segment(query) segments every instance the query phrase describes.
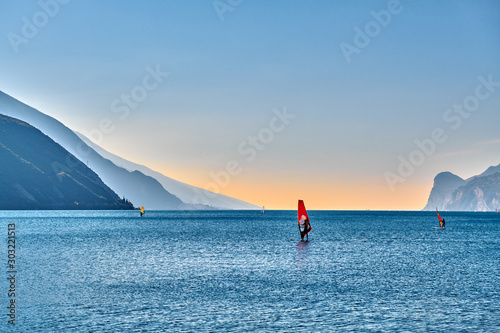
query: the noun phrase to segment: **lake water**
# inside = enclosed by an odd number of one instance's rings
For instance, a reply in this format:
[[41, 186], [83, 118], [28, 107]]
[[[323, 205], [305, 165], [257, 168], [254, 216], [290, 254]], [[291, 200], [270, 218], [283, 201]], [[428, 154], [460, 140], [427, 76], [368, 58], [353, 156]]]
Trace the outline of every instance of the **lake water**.
[[[41, 332], [397, 332], [500, 332], [500, 213], [441, 213], [447, 221], [445, 230], [432, 229], [438, 225], [436, 212], [359, 212], [309, 211], [312, 228], [308, 242], [299, 242], [295, 211], [267, 211], [263, 216], [257, 211], [149, 212], [141, 218], [138, 211], [89, 212], [47, 211], [43, 212], [0, 212], [4, 277], [0, 286], [2, 315], [0, 331]], [[7, 260], [7, 224], [16, 224], [15, 329], [8, 324], [9, 288]]]

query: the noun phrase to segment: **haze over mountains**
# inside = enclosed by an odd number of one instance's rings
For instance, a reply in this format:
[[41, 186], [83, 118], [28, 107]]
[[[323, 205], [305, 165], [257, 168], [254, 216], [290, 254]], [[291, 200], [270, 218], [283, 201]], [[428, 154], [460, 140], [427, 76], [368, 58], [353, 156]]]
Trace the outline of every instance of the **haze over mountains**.
[[[113, 161], [103, 157], [87, 144], [71, 130], [58, 121], [0, 91], [0, 113], [23, 121], [37, 128], [47, 135], [82, 162], [90, 167], [102, 180], [108, 186], [121, 197], [131, 201], [136, 206], [144, 206], [152, 210], [193, 209], [256, 209], [256, 206], [233, 198], [211, 192], [178, 182], [161, 174], [108, 153], [107, 157], [112, 157], [115, 162], [126, 167], [117, 166]], [[99, 151], [104, 154], [104, 149]], [[176, 192], [178, 196], [171, 193]], [[91, 145], [96, 148], [99, 146]]]
[[80, 133], [75, 132], [84, 142], [105, 158], [110, 160], [116, 165], [130, 171], [137, 170], [144, 174], [154, 178], [160, 182], [164, 188], [184, 202], [189, 203], [196, 208], [207, 209], [206, 205], [218, 208], [245, 209], [254, 209], [259, 207], [222, 194], [218, 194], [177, 181], [147, 167], [124, 159], [105, 150], [101, 147], [97, 145]]
[[4, 210], [53, 209], [69, 210], [80, 209], [134, 209], [133, 204], [121, 199], [91, 170], [62, 147], [37, 129], [26, 123], [0, 114], [0, 209]]
[[466, 180], [449, 172], [444, 172], [439, 174], [435, 177], [434, 184], [429, 197], [428, 202], [423, 210], [435, 210], [436, 208], [440, 210], [461, 211], [494, 211], [500, 208], [500, 165], [490, 167], [480, 175], [472, 177]]

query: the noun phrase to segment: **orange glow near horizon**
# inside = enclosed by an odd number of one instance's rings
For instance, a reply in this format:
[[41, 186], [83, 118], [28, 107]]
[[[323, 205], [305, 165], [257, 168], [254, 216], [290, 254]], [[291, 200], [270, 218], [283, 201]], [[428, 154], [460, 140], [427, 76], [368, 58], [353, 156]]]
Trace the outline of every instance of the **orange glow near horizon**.
[[254, 186], [247, 186], [222, 193], [254, 204], [260, 206], [265, 206], [267, 209], [290, 210], [296, 209], [298, 199], [302, 199], [306, 204], [307, 209], [316, 210], [421, 210], [425, 205], [430, 189], [427, 187], [415, 187], [410, 189], [406, 189], [404, 193], [393, 194], [386, 188], [382, 186], [375, 187], [363, 186], [339, 186], [335, 188], [326, 188], [320, 185], [301, 188], [296, 185], [292, 186], [285, 184], [277, 188], [263, 187], [256, 183]]
[[[304, 200], [307, 209], [314, 210], [420, 210], [425, 206], [430, 190], [429, 184], [407, 184], [398, 188], [393, 194], [383, 179], [366, 179], [354, 181], [349, 179], [322, 179], [312, 176], [308, 179], [287, 175], [280, 178], [276, 176], [272, 177], [268, 175], [254, 178], [256, 175], [242, 174], [232, 178], [228, 186], [219, 189], [219, 193], [259, 206], [263, 206], [271, 210], [295, 210], [298, 198]], [[186, 170], [175, 173], [174, 179], [202, 188], [206, 188], [208, 183], [213, 182], [207, 177], [207, 173], [198, 173]], [[172, 175], [172, 171], [163, 173]], [[289, 179], [298, 179], [291, 183]]]

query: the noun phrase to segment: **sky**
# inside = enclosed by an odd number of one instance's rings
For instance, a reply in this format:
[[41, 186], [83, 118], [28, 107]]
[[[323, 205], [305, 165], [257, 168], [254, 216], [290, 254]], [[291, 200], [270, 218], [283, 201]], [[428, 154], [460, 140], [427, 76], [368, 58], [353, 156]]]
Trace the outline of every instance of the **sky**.
[[0, 90], [80, 131], [111, 152], [186, 183], [218, 192], [270, 209], [296, 209], [297, 199], [303, 199], [308, 209], [417, 210], [424, 208], [436, 174], [448, 170], [466, 179], [500, 163], [500, 4], [497, 0], [467, 1], [362, 1], [166, 0], [84, 0], [0, 1]]

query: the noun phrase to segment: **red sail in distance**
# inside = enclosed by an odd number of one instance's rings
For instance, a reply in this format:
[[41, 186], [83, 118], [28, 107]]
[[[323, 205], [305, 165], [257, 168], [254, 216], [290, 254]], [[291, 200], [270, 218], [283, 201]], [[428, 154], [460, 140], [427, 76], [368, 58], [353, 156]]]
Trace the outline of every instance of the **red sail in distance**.
[[436, 208], [436, 213], [437, 211], [438, 218], [440, 222], [440, 227], [442, 227], [443, 223], [443, 222], [442, 218], [441, 218], [439, 213], [437, 209]]
[[[299, 200], [298, 203], [298, 221], [299, 227], [304, 225], [305, 220], [309, 221], [308, 215], [304, 204], [303, 200]], [[309, 230], [305, 233], [308, 234], [312, 228], [309, 222]]]

